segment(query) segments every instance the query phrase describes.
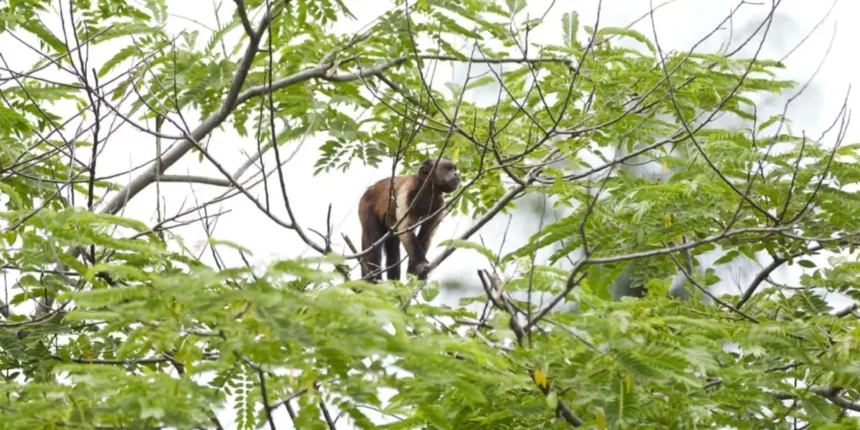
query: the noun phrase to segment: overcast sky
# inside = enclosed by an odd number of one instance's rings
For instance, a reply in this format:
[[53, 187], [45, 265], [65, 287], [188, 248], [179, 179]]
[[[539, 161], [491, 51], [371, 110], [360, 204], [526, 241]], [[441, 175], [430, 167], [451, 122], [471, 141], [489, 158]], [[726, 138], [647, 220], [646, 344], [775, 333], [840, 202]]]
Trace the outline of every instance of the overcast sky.
[[[812, 76], [836, 30], [836, 37], [825, 64], [805, 93], [792, 106], [788, 113], [795, 131], [806, 130], [808, 135], [817, 136], [834, 120], [848, 87], [860, 69], [856, 41], [860, 40], [860, 1], [842, 0], [814, 34], [786, 60], [787, 69], [781, 77], [805, 81]], [[318, 147], [325, 136], [308, 138], [285, 170], [290, 198], [299, 221], [304, 226], [324, 231], [327, 206], [331, 203], [337, 239], [342, 232], [360, 244], [360, 231], [356, 210], [358, 198], [367, 186], [388, 175], [390, 166], [374, 169], [355, 164], [346, 175], [338, 172], [312, 177], [313, 166], [319, 155]], [[254, 251], [254, 261], [263, 262], [273, 258], [315, 254], [292, 232], [278, 227], [248, 202], [237, 196], [223, 207], [233, 210], [218, 221], [216, 238], [236, 242]], [[732, 0], [680, 0], [659, 10], [656, 19], [659, 39], [663, 50], [686, 50], [718, 24], [738, 1]], [[780, 59], [798, 44], [828, 11], [830, 1], [784, 0], [760, 57]], [[154, 141], [150, 136], [126, 126], [112, 138], [100, 163], [99, 175], [122, 171], [154, 156]], [[190, 18], [208, 27], [216, 27], [212, 0], [170, 0], [169, 4], [172, 15], [167, 31], [177, 35], [181, 30], [200, 29], [202, 40], [209, 39], [208, 29], [180, 17]], [[242, 139], [231, 130], [215, 132], [208, 144], [210, 149], [228, 171], [234, 171], [245, 159], [244, 151], [255, 151], [253, 139]], [[580, 25], [593, 25], [597, 0], [556, 3], [547, 23], [532, 35], [533, 40], [550, 43], [561, 35], [561, 14], [574, 6], [580, 14]], [[476, 285], [475, 270], [486, 266], [485, 261], [475, 253], [459, 251], [432, 274], [433, 279]], [[649, 0], [605, 0], [601, 14], [601, 26], [625, 26], [649, 11]], [[356, 31], [392, 6], [390, 2], [378, 0], [345, 0], [358, 20], [347, 20], [337, 26], [339, 31]], [[507, 238], [506, 250], [517, 248], [538, 228], [533, 208], [524, 207], [514, 212], [512, 226]], [[31, 51], [5, 36], [0, 36], [1, 51], [14, 70], [26, 71], [36, 58]], [[745, 6], [734, 20], [733, 47], [760, 22], [768, 7]], [[153, 223], [155, 216], [155, 188], [151, 187], [134, 198], [125, 211], [125, 215]], [[167, 215], [175, 212], [187, 197], [186, 208], [195, 201], [188, 184], [162, 184]], [[214, 168], [190, 157], [171, 168], [168, 173], [220, 176]], [[483, 239], [492, 249], [498, 247], [508, 217], [499, 216], [480, 232]], [[436, 241], [452, 237], [470, 226], [469, 219], [449, 217], [440, 228]], [[177, 230], [195, 248], [206, 238], [199, 225]], [[699, 47], [700, 52], [714, 51], [729, 38], [727, 29]], [[101, 64], [118, 46], [107, 45], [94, 50], [92, 64]], [[193, 185], [197, 197], [201, 202], [221, 192], [219, 188]], [[551, 1], [528, 0], [531, 16], [540, 16]], [[782, 109], [782, 97], [759, 111], [763, 117]], [[646, 18], [633, 27], [651, 37], [651, 22]], [[437, 81], [448, 75], [462, 78], [463, 70], [440, 69]], [[221, 12], [223, 23], [233, 11], [233, 1], [224, 1]], [[845, 142], [858, 141], [858, 127], [851, 126]], [[739, 279], [748, 279], [750, 267], [735, 267]], [[242, 264], [236, 255], [225, 251], [228, 264]], [[784, 269], [778, 277], [797, 277], [796, 269]], [[857, 90], [849, 101], [849, 109], [858, 106]], [[222, 414], [224, 425], [231, 429], [231, 414]], [[273, 196], [273, 208], [282, 208], [279, 198]], [[192, 128], [199, 122], [197, 117], [187, 117]], [[272, 185], [277, 188], [277, 176], [272, 176]], [[285, 210], [276, 210], [278, 214], [286, 219]], [[284, 152], [291, 153], [296, 145], [292, 144]]]

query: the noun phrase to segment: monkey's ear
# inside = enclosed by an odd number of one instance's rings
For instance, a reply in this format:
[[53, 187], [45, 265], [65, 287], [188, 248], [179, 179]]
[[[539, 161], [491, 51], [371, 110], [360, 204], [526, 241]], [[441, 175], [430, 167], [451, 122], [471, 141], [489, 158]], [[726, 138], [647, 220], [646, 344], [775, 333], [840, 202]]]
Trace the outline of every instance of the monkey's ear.
[[424, 176], [425, 177], [430, 174], [430, 172], [434, 164], [435, 160], [434, 158], [428, 158], [423, 161], [419, 167], [419, 171], [418, 172], [420, 176]]

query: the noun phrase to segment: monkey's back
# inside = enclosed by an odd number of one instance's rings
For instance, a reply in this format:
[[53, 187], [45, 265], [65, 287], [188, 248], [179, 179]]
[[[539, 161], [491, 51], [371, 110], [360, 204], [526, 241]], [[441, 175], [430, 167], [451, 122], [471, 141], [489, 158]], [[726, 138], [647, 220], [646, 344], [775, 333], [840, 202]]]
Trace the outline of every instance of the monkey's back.
[[[392, 194], [391, 190], [392, 180], [391, 176], [378, 181], [366, 189], [359, 202], [359, 214], [365, 214], [370, 212], [375, 215], [379, 220], [384, 220], [389, 210], [395, 203], [397, 196]], [[394, 190], [402, 189], [404, 184], [413, 179], [413, 176], [397, 176], [393, 178]]]

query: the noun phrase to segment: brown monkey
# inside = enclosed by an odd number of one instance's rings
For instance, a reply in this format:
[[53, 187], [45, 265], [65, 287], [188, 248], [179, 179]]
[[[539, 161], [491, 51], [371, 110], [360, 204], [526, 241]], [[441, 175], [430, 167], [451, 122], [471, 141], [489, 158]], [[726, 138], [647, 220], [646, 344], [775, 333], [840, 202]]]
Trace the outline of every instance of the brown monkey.
[[[362, 249], [366, 250], [390, 231], [403, 231], [421, 221], [426, 219], [418, 229], [407, 231], [398, 236], [393, 234], [363, 257], [362, 277], [387, 266], [387, 280], [400, 279], [400, 243], [402, 242], [407, 252], [408, 258], [407, 273], [412, 274], [424, 281], [430, 269], [426, 256], [433, 235], [442, 217], [441, 209], [444, 205], [443, 193], [450, 193], [456, 190], [460, 183], [460, 177], [456, 164], [445, 158], [440, 158], [437, 163], [435, 157], [423, 161], [416, 174], [383, 179], [368, 188], [361, 198], [359, 204], [359, 215], [362, 228]], [[367, 279], [373, 282], [381, 280], [381, 272]], [[386, 256], [386, 266], [381, 265], [383, 249]]]

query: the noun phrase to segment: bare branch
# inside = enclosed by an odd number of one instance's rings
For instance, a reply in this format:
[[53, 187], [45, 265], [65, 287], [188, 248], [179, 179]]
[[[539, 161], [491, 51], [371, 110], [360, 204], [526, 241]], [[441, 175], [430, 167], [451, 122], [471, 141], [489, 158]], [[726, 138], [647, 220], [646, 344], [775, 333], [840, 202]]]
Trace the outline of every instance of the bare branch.
[[248, 36], [254, 38], [255, 34], [245, 8], [244, 0], [234, 0], [236, 4], [237, 12], [240, 18], [243, 27], [245, 31]]
[[774, 261], [760, 271], [752, 281], [743, 294], [741, 298], [734, 306], [739, 309], [748, 302], [762, 282], [769, 277], [771, 273], [787, 261], [804, 255], [808, 255], [824, 248], [822, 245], [817, 245], [807, 249], [803, 252], [796, 253], [785, 258], [778, 257], [774, 257]]

